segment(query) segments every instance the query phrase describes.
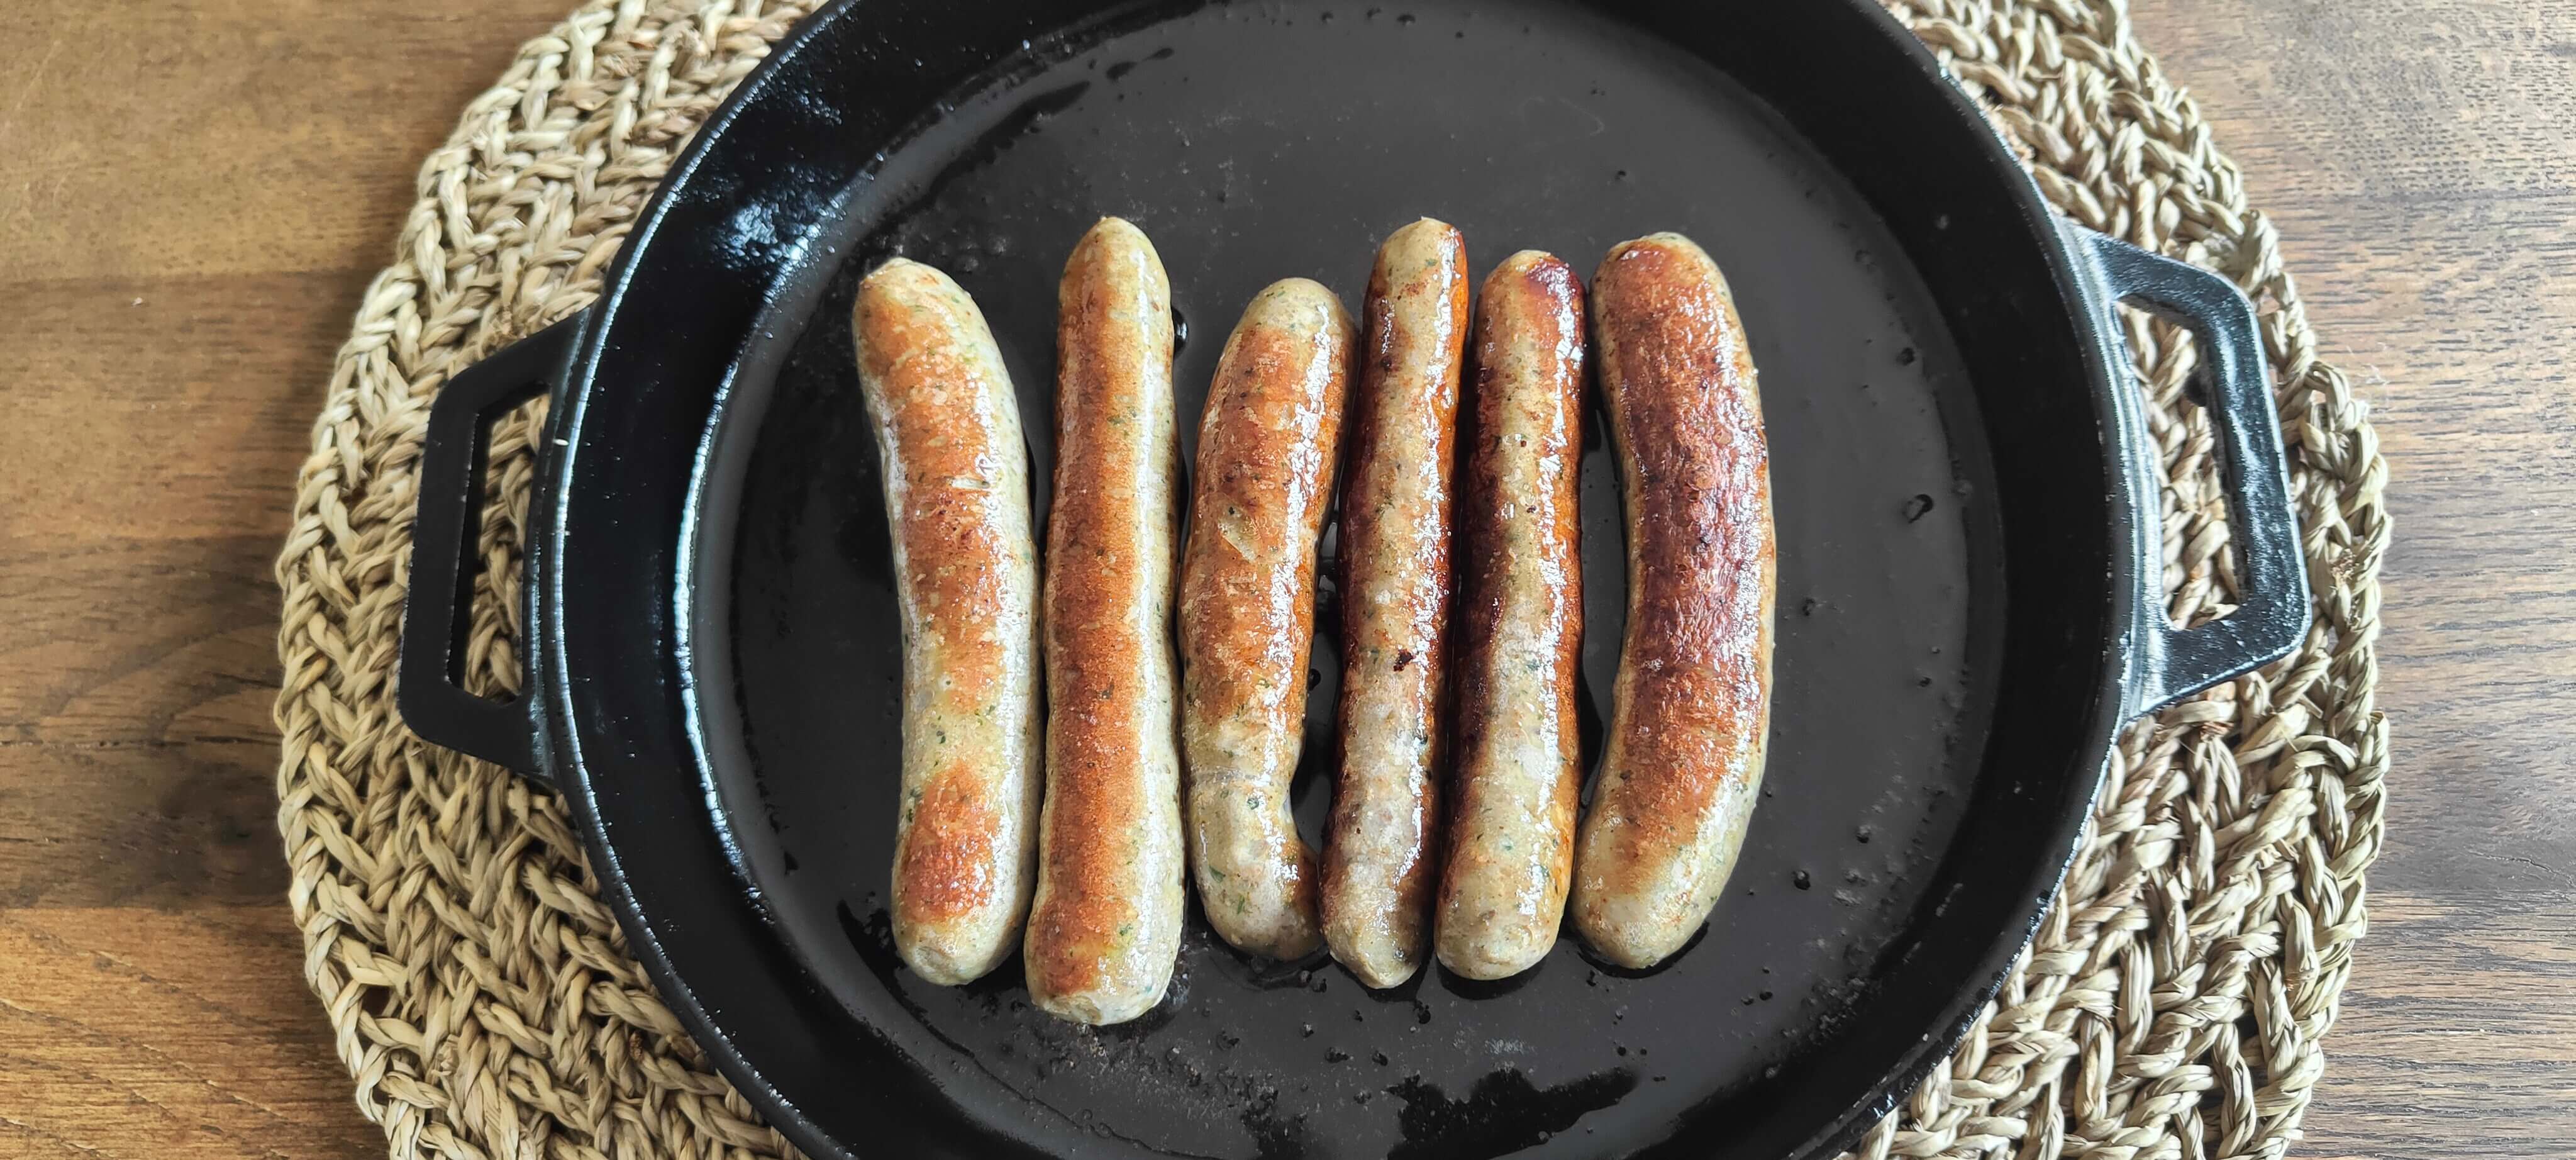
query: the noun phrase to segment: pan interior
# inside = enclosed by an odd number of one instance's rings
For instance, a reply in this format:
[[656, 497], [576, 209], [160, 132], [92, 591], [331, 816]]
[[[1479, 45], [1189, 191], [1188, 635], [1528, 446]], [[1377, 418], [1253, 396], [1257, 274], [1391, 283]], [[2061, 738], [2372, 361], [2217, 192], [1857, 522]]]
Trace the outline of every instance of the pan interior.
[[[842, 196], [838, 221], [785, 284], [742, 361], [704, 469], [693, 622], [712, 797], [740, 873], [792, 953], [863, 1029], [939, 1080], [959, 1109], [999, 1132], [1066, 1154], [1234, 1157], [1621, 1154], [1669, 1139], [1682, 1122], [1755, 1125], [1795, 1100], [1779, 1076], [1828, 1041], [1912, 942], [1976, 781], [1992, 713], [2002, 629], [2000, 549], [1990, 462], [1960, 356], [1904, 253], [1856, 193], [1760, 104], [1697, 58], [1606, 20], [1550, 5], [1425, 3], [1402, 8], [1279, 3], [1205, 6], [1037, 44], [937, 111]], [[1176, 369], [1185, 458], [1218, 351], [1240, 307], [1274, 278], [1315, 277], [1357, 309], [1376, 241], [1415, 216], [1439, 216], [1464, 230], [1476, 278], [1512, 250], [1550, 249], [1587, 273], [1610, 244], [1659, 229], [1692, 235], [1727, 271], [1761, 371], [1780, 544], [1775, 703], [1767, 784], [1728, 894], [1698, 942], [1664, 969], [1639, 975], [1592, 964], [1569, 938], [1534, 972], [1494, 985], [1437, 973], [1376, 993], [1327, 961], [1275, 964], [1237, 956], [1192, 916], [1170, 998], [1142, 1021], [1104, 1030], [1062, 1024], [1029, 1007], [1017, 958], [970, 987], [932, 987], [896, 963], [885, 911], [896, 801], [900, 652], [880, 477], [851, 359], [848, 313], [856, 277], [896, 253], [944, 268], [977, 298], [1014, 376], [1042, 514], [1050, 471], [1055, 283], [1072, 242], [1103, 213], [1136, 220], [1164, 256], [1185, 334]], [[1586, 772], [1608, 712], [1626, 589], [1614, 472], [1594, 414], [1584, 457]], [[1329, 801], [1336, 663], [1329, 606], [1320, 616], [1297, 812], [1312, 841]]]

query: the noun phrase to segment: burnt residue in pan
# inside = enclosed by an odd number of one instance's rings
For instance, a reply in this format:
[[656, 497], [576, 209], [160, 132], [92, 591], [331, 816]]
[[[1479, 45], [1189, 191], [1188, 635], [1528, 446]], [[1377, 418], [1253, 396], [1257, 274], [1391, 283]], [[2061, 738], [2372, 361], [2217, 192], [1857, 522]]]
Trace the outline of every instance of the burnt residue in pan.
[[[983, 90], [961, 95], [840, 200], [847, 215], [747, 357], [716, 451], [741, 469], [723, 607], [702, 639], [727, 650], [734, 690], [708, 700], [718, 801], [728, 812], [745, 876], [812, 977], [988, 1124], [1027, 1139], [1081, 1138], [1083, 1153], [1239, 1157], [1605, 1153], [1656, 1141], [1688, 1109], [1763, 1099], [1764, 1085], [1901, 951], [1931, 865], [1946, 853], [1982, 747], [2001, 600], [1984, 452], [1947, 337], [1893, 243], [1827, 169], [1721, 78], [1670, 48], [1553, 6], [1433, 4], [1387, 8], [1293, 3], [1199, 7], [1095, 41], [1040, 44]], [[1138, 1023], [1098, 1030], [1057, 1022], [1027, 1005], [1016, 959], [968, 988], [931, 987], [899, 968], [884, 938], [900, 655], [879, 480], [849, 353], [850, 286], [872, 263], [897, 252], [945, 268], [978, 299], [1016, 381], [1041, 493], [1049, 474], [1056, 275], [1074, 239], [1104, 212], [1133, 218], [1157, 243], [1191, 334], [1177, 365], [1185, 460], [1222, 336], [1257, 288], [1281, 276], [1317, 277], [1356, 308], [1378, 240], [1422, 214], [1461, 226], [1477, 276], [1516, 248], [1553, 249], [1587, 274], [1610, 244], [1659, 229], [1690, 233], [1728, 272], [1755, 349], [1770, 431], [1781, 555], [1775, 710], [1768, 782], [1728, 896], [1699, 941], [1663, 970], [1622, 973], [1588, 962], [1570, 939], [1528, 975], [1487, 985], [1432, 971], [1391, 992], [1371, 992], [1329, 961], [1271, 964], [1234, 954], [1193, 917], [1170, 998]], [[1625, 610], [1616, 482], [1595, 411], [1584, 447], [1584, 751], [1595, 756]], [[1337, 672], [1325, 608], [1296, 804], [1310, 839], [1320, 837]]]

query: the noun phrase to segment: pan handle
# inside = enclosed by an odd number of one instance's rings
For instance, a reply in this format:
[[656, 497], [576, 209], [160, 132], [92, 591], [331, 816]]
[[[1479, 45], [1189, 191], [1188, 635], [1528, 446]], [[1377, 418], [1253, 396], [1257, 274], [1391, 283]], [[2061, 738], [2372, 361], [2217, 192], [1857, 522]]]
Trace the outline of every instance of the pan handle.
[[2125, 357], [2112, 362], [2113, 415], [2119, 420], [2118, 445], [2128, 454], [2139, 593], [2130, 639], [2129, 712], [2146, 713], [2288, 655], [2305, 636], [2310, 620], [2309, 592], [2297, 521], [2289, 502], [2288, 467], [2253, 308], [2233, 284], [2216, 274], [2071, 225], [2065, 231], [2089, 261], [2105, 297], [2103, 323], [2114, 356], [2123, 355], [2110, 303], [2130, 302], [2188, 328], [2197, 342], [2229, 511], [2231, 538], [2239, 553], [2240, 604], [2221, 620], [2176, 630], [2164, 612], [2159, 505], [2152, 454], [2137, 400], [2122, 379]]
[[578, 340], [584, 315], [576, 314], [509, 346], [457, 374], [435, 398], [425, 433], [409, 586], [400, 648], [397, 703], [406, 725], [423, 739], [543, 781], [535, 754], [534, 698], [526, 694], [498, 701], [471, 694], [461, 686], [474, 576], [465, 565], [481, 527], [482, 485], [489, 453], [484, 434], [487, 419], [560, 384]]

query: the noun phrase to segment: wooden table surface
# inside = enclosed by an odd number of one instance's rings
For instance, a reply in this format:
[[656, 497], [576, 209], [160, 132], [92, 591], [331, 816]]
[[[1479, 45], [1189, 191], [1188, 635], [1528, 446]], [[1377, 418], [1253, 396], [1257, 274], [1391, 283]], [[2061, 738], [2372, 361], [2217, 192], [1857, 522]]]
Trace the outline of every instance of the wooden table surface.
[[[0, 1157], [366, 1157], [383, 1145], [355, 1108], [322, 1012], [303, 984], [274, 820], [275, 554], [323, 383], [364, 284], [387, 260], [416, 166], [464, 105], [568, 0], [184, 0], [170, 4], [28, 4], [0, 48], [0, 890]], [[2377, 410], [2399, 533], [2388, 562], [2382, 705], [2395, 723], [2389, 841], [2370, 882], [2372, 917], [2301, 1154], [2376, 1158], [2565, 1156], [2576, 1135], [2576, 429], [2576, 1], [2135, 0], [2140, 36], [2194, 93], [2279, 231], [2325, 346]]]

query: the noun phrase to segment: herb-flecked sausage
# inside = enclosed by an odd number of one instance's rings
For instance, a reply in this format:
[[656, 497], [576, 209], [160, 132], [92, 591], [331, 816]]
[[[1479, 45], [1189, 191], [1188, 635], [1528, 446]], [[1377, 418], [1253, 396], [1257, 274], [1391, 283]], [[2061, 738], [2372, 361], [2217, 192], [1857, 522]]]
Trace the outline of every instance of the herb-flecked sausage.
[[1340, 759], [1326, 841], [1320, 907], [1325, 940], [1333, 956], [1370, 987], [1394, 987], [1413, 975], [1426, 959], [1436, 878], [1434, 843], [1445, 726], [1446, 640], [1450, 598], [1450, 513], [1459, 378], [1469, 324], [1465, 247], [1458, 229], [1423, 218], [1394, 231], [1380, 247], [1367, 291], [1359, 373], [1350, 404], [1339, 526], [1342, 675], [1338, 718]]
[[1581, 776], [1576, 699], [1582, 628], [1582, 582], [1578, 493], [1585, 361], [1584, 296], [1579, 275], [1553, 255], [1524, 250], [1507, 259], [1484, 281], [1478, 307], [1467, 465], [1458, 503], [1460, 581], [1453, 668], [1458, 742], [1436, 927], [1436, 955], [1450, 970], [1470, 979], [1502, 979], [1534, 966], [1555, 945], [1571, 880]]
[[1032, 886], [1041, 779], [1036, 607], [1038, 583], [1026, 450], [1012, 387], [986, 324], [971, 298], [944, 273], [898, 258], [870, 273], [859, 286], [853, 316], [855, 351], [865, 402], [880, 452], [904, 645], [900, 812], [892, 884], [892, 927], [898, 954], [923, 978], [942, 984], [967, 983], [996, 967], [1016, 945]]
[[1172, 372], [1174, 334], [1168, 277], [1150, 240], [1131, 223], [1108, 217], [1088, 231], [1071, 254], [1060, 281], [1054, 487], [1047, 536], [1043, 636], [1049, 707], [1038, 879], [1026, 937], [1026, 977], [1034, 1003], [1057, 1016], [1096, 1025], [1132, 1020], [1159, 1003], [1172, 976], [1182, 928], [1185, 889], [1172, 623], [1176, 556], [1178, 471]]
[[1305, 956], [1319, 944], [1314, 856], [1295, 831], [1288, 795], [1299, 755], [1314, 611], [1317, 544], [1332, 488], [1342, 409], [1354, 344], [1349, 315], [1329, 290], [1307, 279], [1287, 279], [1260, 291], [1228, 338], [1208, 394], [1200, 429], [1178, 613], [1182, 668], [1182, 729], [1190, 855], [1203, 906], [1218, 935], [1244, 951], [1282, 958]]

